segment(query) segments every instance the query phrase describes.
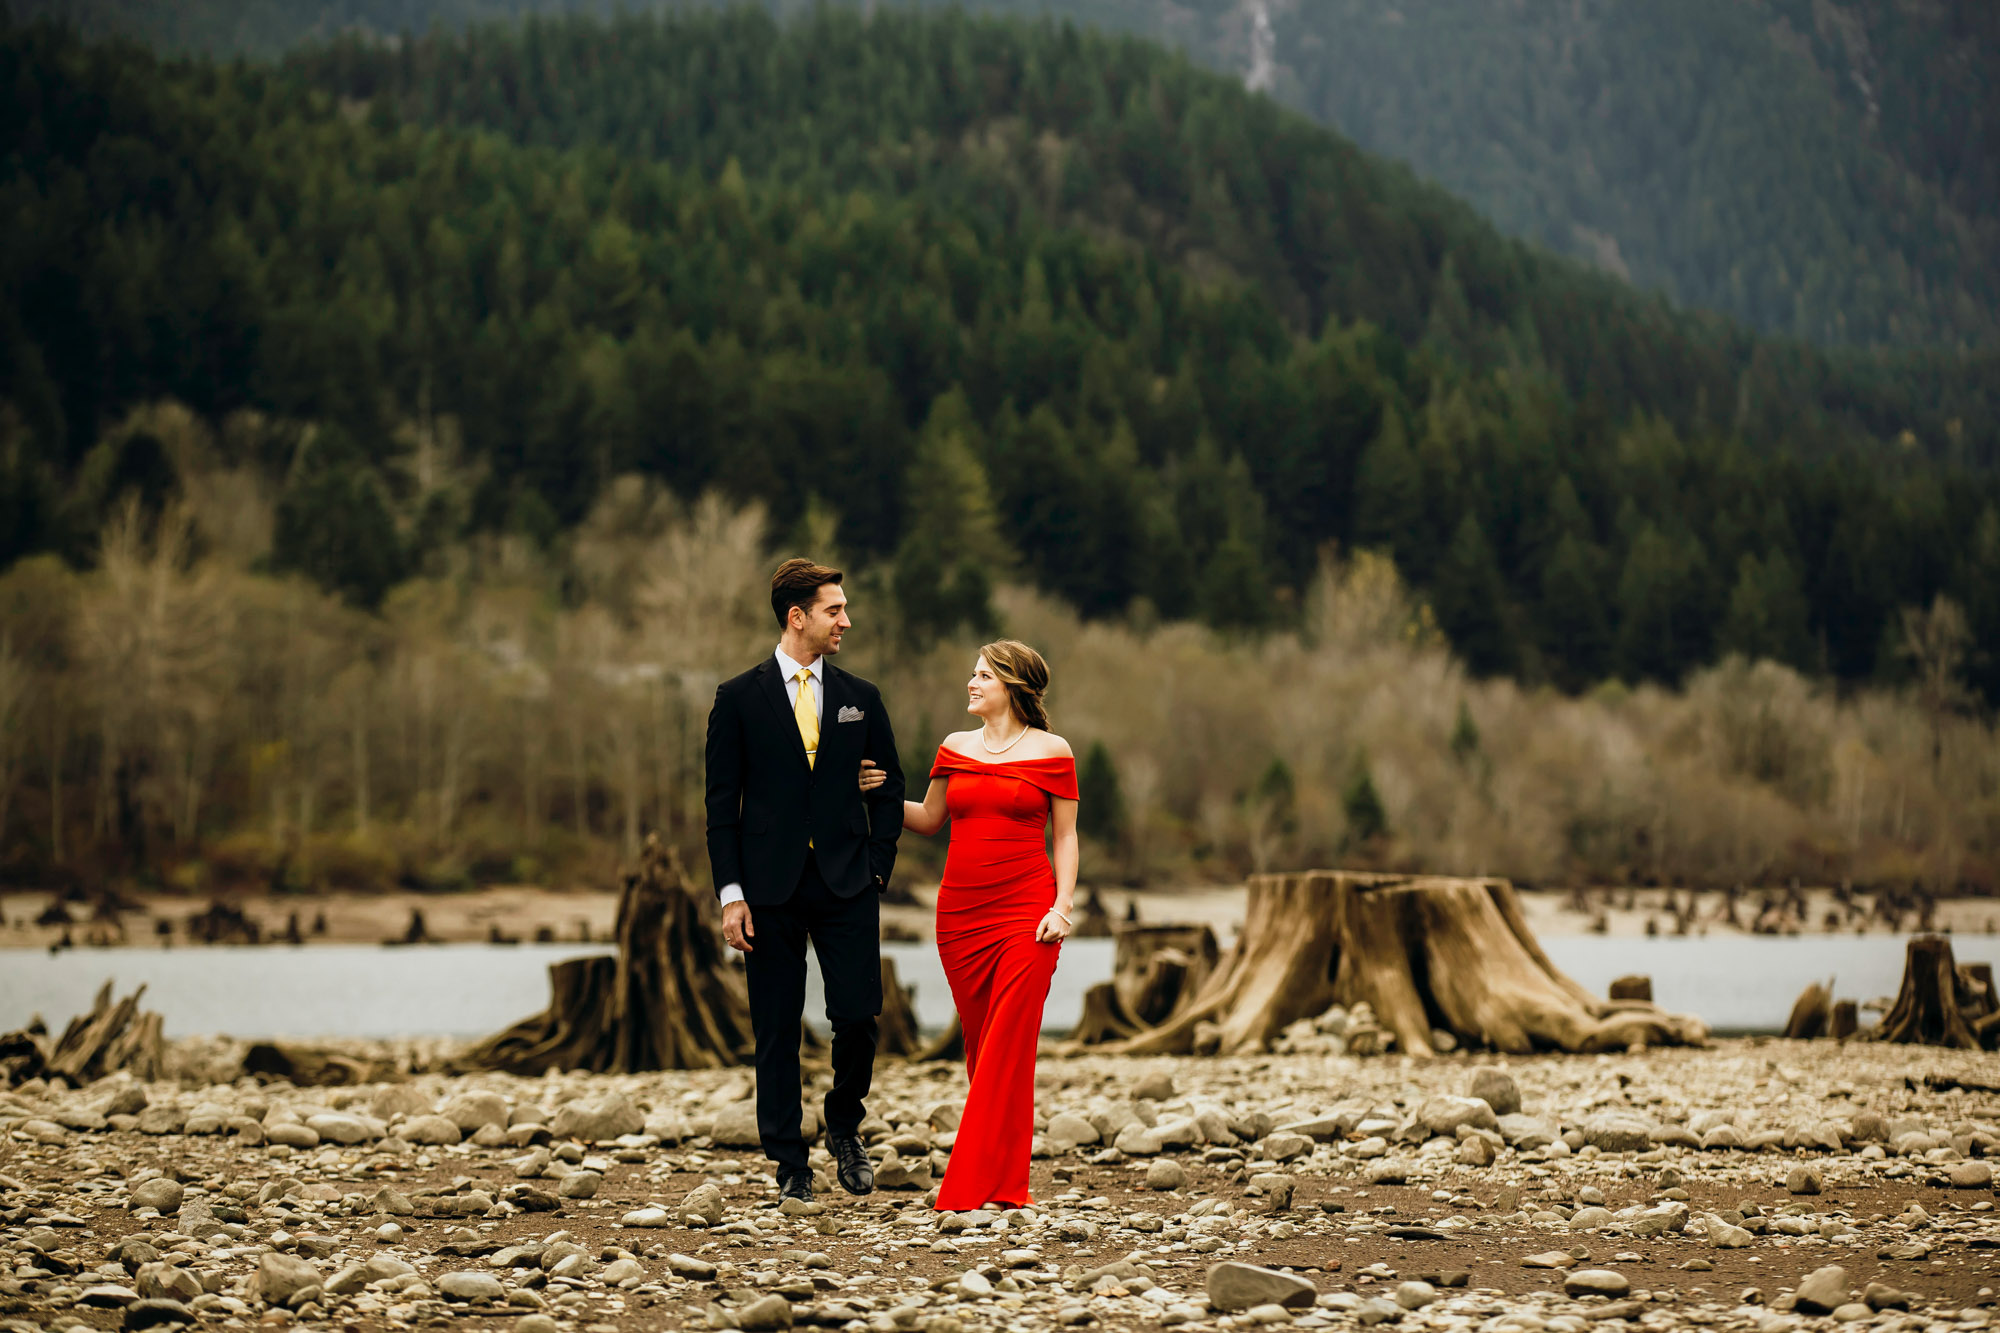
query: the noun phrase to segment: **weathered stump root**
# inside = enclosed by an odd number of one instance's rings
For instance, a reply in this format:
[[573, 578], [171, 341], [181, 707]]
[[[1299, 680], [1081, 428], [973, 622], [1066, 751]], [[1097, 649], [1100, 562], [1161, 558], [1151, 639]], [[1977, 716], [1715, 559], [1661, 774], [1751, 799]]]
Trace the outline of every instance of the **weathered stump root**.
[[964, 1038], [962, 1024], [958, 1015], [954, 1013], [951, 1025], [913, 1057], [916, 1061], [962, 1061], [964, 1057]]
[[120, 1071], [128, 1071], [137, 1079], [148, 1081], [164, 1077], [165, 1059], [162, 1016], [139, 1008], [146, 987], [142, 984], [131, 996], [112, 1002], [113, 982], [107, 981], [96, 995], [91, 1011], [73, 1018], [53, 1044], [37, 1027], [0, 1035], [0, 1069], [10, 1084], [38, 1077], [61, 1078], [75, 1087]]
[[1432, 1030], [1449, 1031], [1461, 1044], [1523, 1054], [1538, 1049], [1590, 1052], [1621, 1049], [1633, 1044], [1700, 1044], [1707, 1030], [1696, 1018], [1668, 1014], [1639, 1001], [1604, 1002], [1555, 969], [1532, 935], [1509, 883], [1497, 881], [1317, 871], [1253, 876], [1243, 933], [1196, 996], [1166, 1023], [1108, 1047], [1126, 1053], [1186, 1053], [1195, 1049], [1198, 1029], [1222, 1054], [1258, 1050], [1289, 1023], [1319, 1014], [1333, 1004], [1368, 1003], [1401, 1052], [1430, 1056]]
[[1068, 1041], [1084, 1045], [1099, 1045], [1132, 1037], [1147, 1027], [1126, 1009], [1113, 982], [1101, 982], [1093, 985], [1086, 990], [1078, 1023], [1069, 1036]]
[[393, 1061], [365, 1058], [315, 1047], [288, 1043], [259, 1042], [249, 1045], [242, 1058], [242, 1073], [262, 1079], [283, 1079], [298, 1087], [319, 1086], [356, 1086], [370, 1083], [402, 1081], [406, 1076]]
[[626, 876], [616, 920], [617, 955], [570, 960], [550, 966], [550, 1007], [477, 1045], [456, 1063], [458, 1067], [537, 1074], [550, 1068], [625, 1073], [651, 1070], [724, 1067], [746, 1062], [754, 1050], [746, 981], [729, 960], [718, 932], [703, 913], [712, 900], [691, 885], [677, 855], [654, 834], [647, 836], [637, 873]]
[[1956, 969], [1959, 977], [1959, 1002], [1975, 1035], [1985, 1049], [2000, 1049], [2000, 989], [1996, 985], [1990, 963], [1959, 964]]
[[1205, 925], [1161, 925], [1122, 923], [1115, 928], [1114, 980], [1091, 987], [1085, 994], [1081, 1018], [1067, 1040], [1084, 1045], [1097, 1045], [1127, 1038], [1168, 1021], [1184, 1006], [1192, 1002], [1219, 962], [1219, 949], [1212, 929]]
[[1975, 1049], [2000, 1043], [2000, 1005], [1996, 1005], [1990, 970], [1979, 965], [1956, 966], [1951, 941], [1943, 935], [1918, 935], [1907, 942], [1905, 972], [1896, 1001], [1878, 1025], [1864, 1035], [1871, 1040]]

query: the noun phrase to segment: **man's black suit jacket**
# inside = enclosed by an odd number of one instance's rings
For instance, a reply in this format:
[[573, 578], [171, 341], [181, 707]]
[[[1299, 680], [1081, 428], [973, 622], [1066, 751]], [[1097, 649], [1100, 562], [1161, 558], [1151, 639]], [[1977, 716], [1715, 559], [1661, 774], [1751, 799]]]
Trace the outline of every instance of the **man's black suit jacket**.
[[[778, 905], [791, 896], [811, 854], [830, 890], [844, 898], [888, 884], [902, 827], [904, 781], [888, 714], [875, 685], [824, 662], [824, 695], [817, 764], [809, 766], [784, 679], [773, 656], [720, 685], [708, 721], [706, 749], [706, 837], [716, 891], [737, 882], [751, 907]], [[858, 788], [859, 764], [865, 757], [884, 769], [888, 780], [865, 798]]]

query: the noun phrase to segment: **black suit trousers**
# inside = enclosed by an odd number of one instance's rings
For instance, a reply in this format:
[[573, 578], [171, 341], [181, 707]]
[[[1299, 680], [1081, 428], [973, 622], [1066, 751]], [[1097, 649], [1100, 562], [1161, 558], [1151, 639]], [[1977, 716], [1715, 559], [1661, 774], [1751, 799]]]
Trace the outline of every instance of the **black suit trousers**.
[[832, 1031], [833, 1085], [824, 1099], [823, 1120], [829, 1133], [853, 1133], [864, 1116], [863, 1104], [870, 1088], [882, 1001], [880, 959], [879, 894], [870, 891], [843, 898], [831, 892], [810, 856], [794, 893], [781, 904], [752, 907], [752, 948], [745, 958], [756, 1053], [757, 1121], [763, 1148], [781, 1176], [807, 1169], [807, 1148], [802, 1136], [800, 1048], [809, 940], [818, 958], [826, 995], [826, 1016]]

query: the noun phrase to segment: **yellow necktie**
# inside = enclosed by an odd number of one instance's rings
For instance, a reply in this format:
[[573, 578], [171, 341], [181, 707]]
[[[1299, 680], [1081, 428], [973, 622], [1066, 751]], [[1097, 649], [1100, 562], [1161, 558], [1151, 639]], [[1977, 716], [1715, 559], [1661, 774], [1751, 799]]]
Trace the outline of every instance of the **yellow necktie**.
[[795, 718], [800, 732], [809, 766], [814, 766], [820, 737], [820, 727], [812, 685], [812, 677], [809, 668], [802, 668], [797, 672], [798, 687], [794, 707]]

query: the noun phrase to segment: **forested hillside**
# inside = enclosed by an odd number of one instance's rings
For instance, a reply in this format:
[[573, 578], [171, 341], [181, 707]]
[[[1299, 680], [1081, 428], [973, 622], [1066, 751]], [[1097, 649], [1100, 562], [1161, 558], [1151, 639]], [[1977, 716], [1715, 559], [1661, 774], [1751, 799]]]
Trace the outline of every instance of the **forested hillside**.
[[1384, 0], [1311, 0], [1276, 13], [1272, 81], [1279, 95], [1374, 151], [1410, 162], [1510, 231], [1598, 263], [1684, 303], [1728, 313], [1761, 328], [1831, 344], [1990, 341], [2000, 334], [2000, 173], [2000, 6], [1879, 0], [1680, 0], [1670, 5], [1601, 0], [1577, 5], [1494, 5], [1482, 0], [1420, 0], [1395, 24]]
[[2000, 6], [1899, 0], [1588, 0], [1567, 4], [1500, 4], [1477, 0], [988, 0], [980, 7], [1024, 14], [1051, 12], [1172, 42], [1452, 190], [1508, 232], [1587, 260], [1685, 304], [1725, 312], [1757, 328], [1825, 343], [1987, 342], [2000, 335], [2000, 164]]
[[[1688, 305], [1724, 312], [1757, 328], [1826, 344], [1964, 343], [2000, 336], [2000, 103], [1992, 94], [2000, 64], [2000, 6], [1889, 0], [1690, 0], [1665, 6], [1616, 0], [1507, 5], [1465, 0], [982, 0], [970, 8], [1066, 18], [1132, 32], [1177, 46], [1451, 189], [1508, 232], [1579, 257]], [[659, 8], [655, 0], [198, 0], [15, 0], [16, 14], [59, 14], [94, 34], [127, 33], [171, 49], [268, 54], [353, 29], [391, 34], [531, 13]], [[790, 15], [811, 10], [802, 0], [766, 0], [765, 8]]]
[[926, 190], [1007, 225], [1022, 215], [1112, 230], [1200, 274], [1251, 281], [1298, 331], [1318, 332], [1329, 319], [1367, 319], [1404, 344], [1421, 342], [1475, 370], [1522, 365], [1551, 372], [1572, 396], [1621, 417], [1643, 409], [1687, 429], [1719, 429], [1812, 452], [1842, 441], [1910, 438], [1934, 453], [1982, 463], [1994, 459], [2000, 353], [1820, 354], [1637, 295], [1624, 283], [1504, 239], [1457, 200], [1151, 45], [1058, 27], [991, 24], [948, 11], [927, 18], [892, 12], [869, 22], [836, 8], [782, 26], [754, 8], [612, 21], [536, 20], [395, 46], [351, 38], [292, 57], [287, 66], [346, 97], [427, 122], [488, 126], [524, 143], [604, 144], [636, 157], [670, 160], [712, 175], [734, 160], [748, 172], [831, 189]]
[[[122, 492], [164, 495], [173, 470], [143, 434], [105, 434], [134, 405], [175, 398], [217, 422], [244, 408], [298, 427], [257, 432], [259, 461], [284, 479], [274, 557], [367, 604], [467, 533], [513, 529], [555, 542], [623, 472], [767, 502], [781, 532], [817, 520], [857, 557], [894, 563], [913, 633], [982, 617], [984, 584], [1011, 565], [1092, 616], [1148, 606], [1244, 629], [1284, 622], [1324, 543], [1390, 549], [1474, 667], [1582, 685], [1608, 674], [1665, 680], [1732, 648], [1857, 678], [1892, 665], [1896, 611], [1950, 590], [1993, 642], [2000, 528], [1991, 474], [1956, 477], [1870, 439], [1905, 419], [1962, 448], [1989, 448], [1991, 412], [1949, 423], [1917, 410], [1935, 372], [1777, 347], [1632, 297], [1616, 284], [1501, 240], [1462, 208], [1233, 86], [1134, 42], [948, 16], [874, 20], [834, 11], [781, 30], [756, 13], [489, 30], [389, 51], [350, 43], [288, 69], [159, 64], [135, 50], [81, 47], [44, 29], [8, 34], [5, 77], [23, 111], [8, 147], [7, 398], [19, 411], [6, 474], [8, 556], [45, 546], [78, 551]], [[497, 122], [522, 142], [406, 122], [429, 110]]]

